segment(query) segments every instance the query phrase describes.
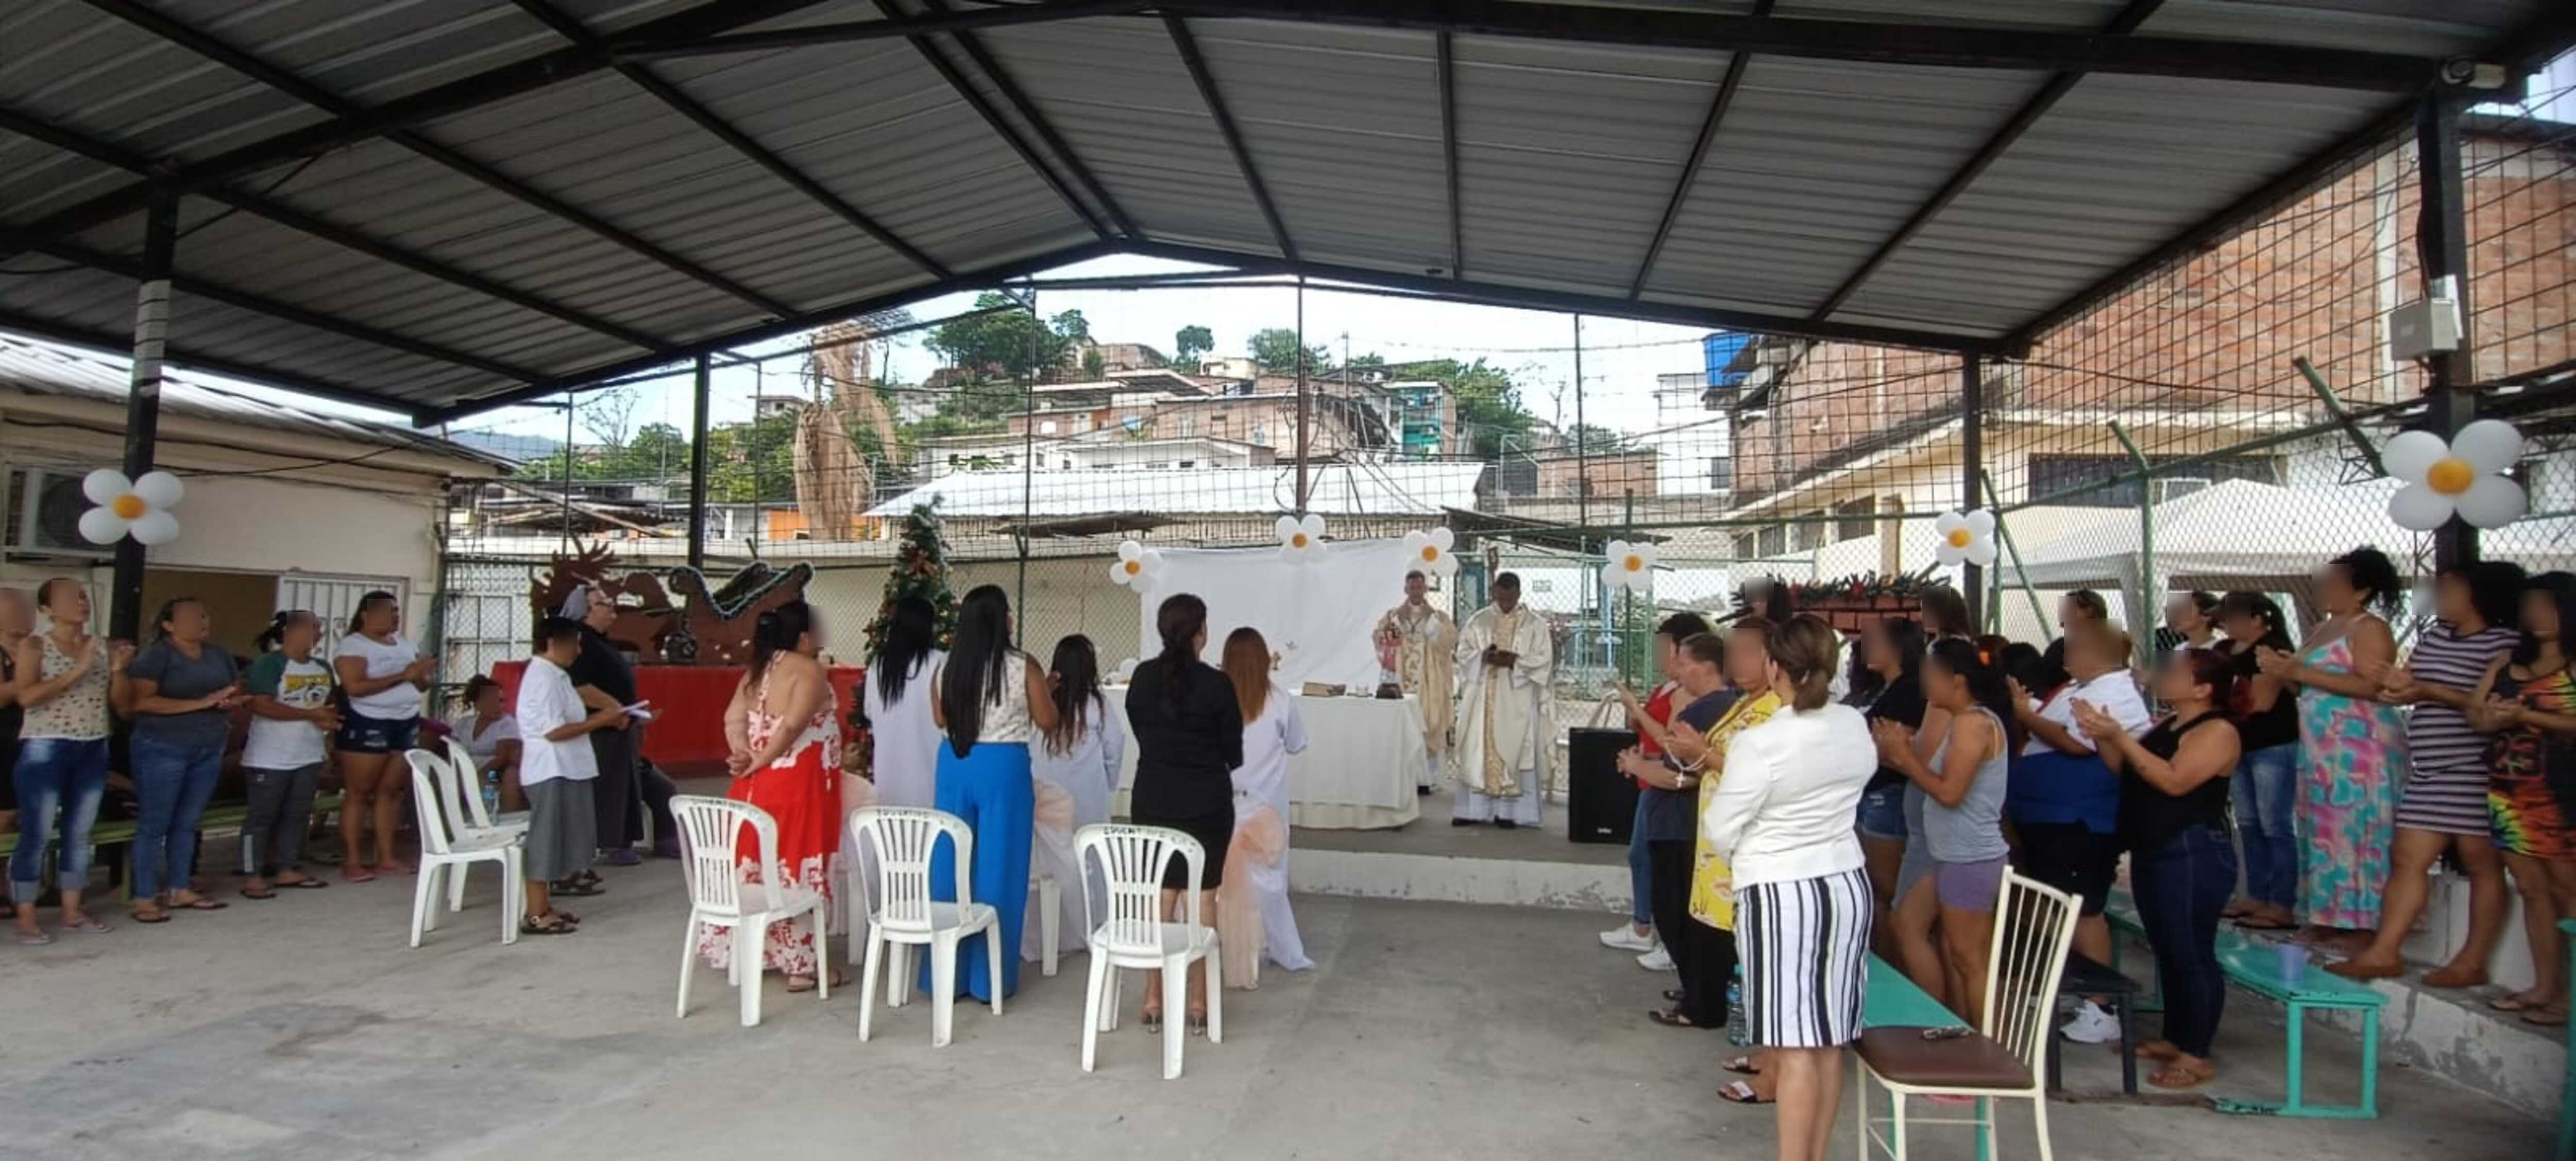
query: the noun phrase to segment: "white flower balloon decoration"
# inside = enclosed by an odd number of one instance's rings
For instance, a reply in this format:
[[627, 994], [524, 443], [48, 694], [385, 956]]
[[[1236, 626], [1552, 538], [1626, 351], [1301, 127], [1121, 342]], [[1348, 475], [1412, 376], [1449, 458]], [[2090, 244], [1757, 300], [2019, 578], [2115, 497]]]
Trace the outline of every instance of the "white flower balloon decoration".
[[98, 506], [83, 513], [78, 525], [81, 535], [93, 543], [111, 544], [130, 534], [140, 544], [148, 546], [164, 544], [178, 536], [179, 525], [169, 510], [181, 502], [185, 491], [178, 478], [167, 472], [153, 470], [132, 481], [120, 471], [101, 467], [84, 478], [83, 493]]
[[1114, 582], [1130, 587], [1141, 594], [1149, 589], [1159, 573], [1162, 563], [1162, 555], [1157, 551], [1145, 548], [1134, 539], [1120, 543], [1117, 560], [1111, 565], [1110, 576]]
[[1965, 562], [1981, 566], [1991, 564], [1996, 557], [1994, 517], [1988, 510], [1978, 509], [1963, 514], [1956, 512], [1946, 513], [1936, 519], [1936, 559], [1941, 565], [1952, 566]]
[[1301, 564], [1310, 563], [1319, 555], [1324, 540], [1325, 522], [1320, 515], [1309, 514], [1301, 518], [1293, 515], [1283, 515], [1275, 522], [1275, 530], [1281, 544], [1281, 554], [1288, 562]]
[[2448, 442], [2433, 432], [2417, 430], [2401, 433], [2386, 444], [2382, 459], [2390, 474], [2407, 484], [2389, 499], [2389, 517], [2402, 527], [2419, 531], [2437, 529], [2455, 514], [2472, 527], [2491, 528], [2509, 524], [2526, 511], [2525, 491], [2504, 474], [2522, 455], [2523, 438], [2511, 424], [2487, 418], [2466, 425]]
[[1614, 585], [1642, 593], [1650, 590], [1656, 557], [1652, 544], [1613, 540], [1606, 545], [1605, 573]]
[[1456, 571], [1457, 563], [1453, 553], [1454, 537], [1449, 529], [1442, 527], [1423, 531], [1408, 532], [1404, 538], [1409, 568], [1421, 570], [1429, 574], [1445, 575]]

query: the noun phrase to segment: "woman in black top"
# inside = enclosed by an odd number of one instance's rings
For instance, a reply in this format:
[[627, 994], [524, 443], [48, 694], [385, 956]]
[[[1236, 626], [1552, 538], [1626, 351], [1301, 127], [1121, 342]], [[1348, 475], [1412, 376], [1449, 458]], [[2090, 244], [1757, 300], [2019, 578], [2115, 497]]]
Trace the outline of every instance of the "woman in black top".
[[2255, 591], [2230, 591], [2219, 602], [2217, 620], [2226, 637], [2216, 648], [2230, 660], [2235, 692], [2225, 706], [2240, 733], [2241, 755], [2231, 783], [2235, 819], [2245, 858], [2245, 897], [2228, 908], [2227, 917], [2252, 930], [2286, 930], [2293, 927], [2302, 854], [2294, 830], [2300, 788], [2298, 775], [2300, 736], [2296, 694], [2278, 679], [2261, 674], [2257, 662], [2259, 648], [2294, 652], [2283, 612], [2271, 598]]
[[[1875, 899], [1873, 946], [1896, 950], [1899, 963], [1918, 979], [1939, 979], [1939, 961], [1930, 938], [1931, 914], [1927, 908], [1906, 931], [1919, 929], [1920, 939], [1901, 938], [1895, 903], [1908, 847], [1908, 826], [1904, 808], [1905, 774], [1883, 761], [1862, 795], [1857, 814], [1857, 826]], [[1892, 721], [1918, 732], [1924, 728], [1927, 706], [1918, 675], [1929, 642], [1924, 628], [1912, 619], [1892, 616], [1864, 626], [1854, 653], [1877, 679], [1877, 692], [1861, 694], [1859, 681], [1847, 703], [1863, 710], [1873, 729], [1880, 720]]]
[[2214, 949], [2220, 914], [2237, 882], [2238, 864], [2228, 831], [2229, 778], [2240, 757], [2239, 733], [2224, 711], [2235, 681], [2230, 658], [2216, 651], [2185, 648], [2174, 653], [2156, 675], [2153, 692], [2173, 709], [2142, 737], [2131, 738], [2114, 718], [2084, 702], [2075, 704], [2079, 725], [2095, 739], [2106, 762], [2122, 774], [2121, 839], [2131, 853], [2131, 878], [2140, 920], [2156, 960], [2165, 1008], [2164, 1037], [2139, 1048], [2141, 1054], [2166, 1064], [2148, 1079], [2161, 1088], [2189, 1088], [2205, 1083], [2215, 1074], [2207, 1059], [2224, 1004], [2226, 982]]
[[[1205, 603], [1195, 596], [1183, 594], [1168, 598], [1158, 609], [1157, 626], [1163, 652], [1136, 668], [1125, 702], [1138, 757], [1131, 797], [1131, 817], [1136, 824], [1172, 828], [1196, 838], [1207, 855], [1200, 869], [1201, 914], [1211, 921], [1235, 822], [1231, 772], [1242, 763], [1243, 723], [1234, 688], [1224, 673], [1199, 659], [1207, 638]], [[1190, 968], [1188, 1009], [1191, 1031], [1205, 1030], [1206, 964], [1203, 960]], [[1184, 864], [1176, 861], [1167, 868], [1162, 902], [1167, 920], [1182, 916], [1180, 892], [1190, 888]], [[1160, 1030], [1163, 1006], [1158, 975], [1147, 972], [1142, 1016], [1148, 1030]]]

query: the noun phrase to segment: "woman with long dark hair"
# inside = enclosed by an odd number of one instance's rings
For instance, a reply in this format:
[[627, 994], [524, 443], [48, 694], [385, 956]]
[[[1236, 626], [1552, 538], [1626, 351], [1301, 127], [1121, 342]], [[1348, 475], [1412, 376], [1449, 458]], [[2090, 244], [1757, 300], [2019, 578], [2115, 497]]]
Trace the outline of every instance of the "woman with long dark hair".
[[[1270, 648], [1260, 631], [1245, 625], [1229, 633], [1222, 655], [1224, 672], [1234, 690], [1243, 726], [1242, 762], [1232, 773], [1235, 827], [1229, 846], [1230, 872], [1219, 896], [1236, 939], [1225, 945], [1226, 981], [1251, 987], [1258, 959], [1290, 971], [1308, 971], [1314, 964], [1305, 954], [1288, 895], [1289, 757], [1307, 749], [1308, 737], [1296, 697], [1273, 683]], [[1257, 941], [1243, 938], [1256, 929], [1262, 937]]]
[[[835, 695], [818, 656], [828, 639], [820, 619], [803, 600], [791, 600], [756, 618], [750, 662], [724, 713], [731, 780], [726, 797], [766, 810], [776, 823], [778, 865], [793, 884], [831, 899], [838, 886], [840, 733]], [[813, 989], [823, 965], [818, 941], [792, 919], [771, 924], [763, 934], [761, 963], [751, 971], [774, 970], [786, 975], [790, 992]], [[701, 926], [698, 950], [710, 965], [721, 970], [730, 966], [734, 943], [730, 927]], [[756, 840], [746, 835], [737, 849], [737, 868], [747, 881], [756, 881], [764, 862]], [[756, 979], [745, 979], [744, 987], [758, 987]], [[821, 914], [834, 914], [828, 902]], [[831, 982], [842, 982], [837, 968]]]
[[937, 754], [941, 737], [930, 706], [935, 696], [927, 676], [938, 671], [946, 655], [937, 646], [937, 615], [932, 605], [920, 597], [903, 597], [894, 603], [869, 666], [861, 701], [873, 739], [873, 778], [876, 803], [888, 806], [926, 807], [935, 803]]
[[189, 883], [196, 859], [198, 822], [220, 776], [230, 731], [230, 711], [244, 700], [232, 654], [210, 641], [211, 621], [204, 604], [191, 596], [166, 601], [152, 619], [156, 638], [128, 666], [129, 692], [117, 705], [133, 721], [130, 752], [140, 810], [134, 850], [133, 917], [142, 924], [166, 923], [172, 909], [217, 910], [228, 905], [196, 893]]
[[[969, 591], [961, 602], [951, 647], [942, 667], [933, 674], [934, 720], [948, 742], [937, 752], [936, 808], [962, 818], [974, 834], [973, 866], [959, 869], [954, 858], [932, 862], [932, 897], [954, 901], [956, 874], [967, 873], [975, 900], [998, 910], [1003, 947], [1022, 948], [1033, 834], [1033, 744], [1060, 723], [1044, 674], [1035, 661], [1013, 647], [1009, 599], [998, 586], [984, 585]], [[984, 943], [969, 940], [956, 960], [955, 992], [988, 1004], [993, 1000]], [[1003, 996], [1015, 993], [1020, 967], [1018, 955], [1006, 955], [1001, 966]], [[933, 987], [929, 959], [923, 958], [918, 979], [924, 991]]]
[[[345, 876], [351, 883], [373, 880], [379, 872], [402, 874], [412, 870], [395, 856], [395, 833], [407, 775], [400, 772], [401, 754], [416, 745], [423, 694], [435, 671], [435, 662], [400, 633], [401, 613], [393, 593], [379, 590], [364, 594], [333, 654], [333, 668], [347, 703], [336, 742], [344, 788], [340, 813]], [[363, 841], [371, 826], [375, 837], [375, 862], [371, 865], [363, 856]]]
[[2238, 879], [2237, 857], [2226, 830], [2229, 794], [2226, 782], [2241, 757], [2238, 734], [2225, 712], [2234, 678], [2229, 660], [2215, 650], [2178, 649], [2155, 677], [2154, 692], [2172, 711], [2142, 736], [2133, 736], [2124, 723], [2091, 706], [2078, 706], [2078, 722], [2122, 777], [2121, 842], [2132, 854], [2131, 878], [2139, 919], [2154, 954], [2165, 1008], [2163, 1038], [2138, 1047], [2139, 1054], [2165, 1063], [2149, 1080], [2159, 1087], [2188, 1089], [2212, 1078], [2208, 1057], [2224, 1004], [2226, 982], [2214, 949], [2220, 913]]
[[[1892, 721], [1912, 731], [1922, 728], [1926, 708], [1918, 676], [1927, 641], [1921, 625], [1911, 618], [1889, 617], [1864, 625], [1852, 650], [1856, 671], [1852, 691], [1843, 702], [1861, 711], [1870, 722]], [[1882, 762], [1861, 798], [1856, 823], [1876, 904], [1877, 939], [1893, 946], [1893, 905], [1909, 839], [1903, 799], [1907, 781], [1901, 769]]]
[[[1081, 950], [1087, 943], [1083, 891], [1087, 889], [1073, 837], [1082, 826], [1109, 822], [1126, 742], [1124, 723], [1103, 694], [1096, 648], [1087, 636], [1073, 633], [1057, 642], [1047, 674], [1049, 697], [1055, 708], [1055, 722], [1032, 749], [1032, 772], [1035, 785], [1035, 869], [1054, 878], [1060, 892], [1059, 952]], [[1042, 959], [1042, 934], [1034, 923], [1022, 940], [1023, 959]]]
[[2234, 822], [2243, 853], [2245, 894], [2227, 915], [2248, 930], [2288, 930], [2295, 927], [2301, 855], [2295, 831], [2299, 798], [2300, 727], [2297, 695], [2280, 679], [2260, 671], [2260, 650], [2288, 653], [2294, 648], [2284, 612], [2269, 595], [2239, 590], [2222, 595], [2217, 620], [2226, 637], [2217, 648], [2231, 662], [2232, 692], [2228, 708], [2240, 735], [2240, 760], [2230, 782]]
[[2489, 1002], [2536, 1025], [2564, 1025], [2568, 1016], [2565, 937], [2556, 929], [2557, 920], [2576, 916], [2576, 673], [2571, 673], [2567, 635], [2576, 624], [2576, 576], [2554, 571], [2529, 579], [2520, 610], [2521, 640], [2479, 687], [2472, 723], [2491, 735], [2489, 797], [2492, 835], [2520, 895], [2532, 966], [2533, 987]]
[[[2009, 853], [2000, 823], [2006, 795], [2015, 705], [2004, 676], [1967, 641], [1949, 637], [1931, 644], [1921, 674], [1927, 703], [1947, 711], [1951, 719], [1942, 742], [1929, 759], [1916, 758], [1910, 748], [1894, 748], [1898, 766], [1909, 778], [1908, 803], [1919, 803], [1924, 841], [1934, 867], [1927, 883], [1912, 888], [1931, 891], [1937, 904], [1946, 979], [1941, 994], [1957, 1013], [1982, 1013], [1994, 915]], [[1901, 725], [1880, 725], [1882, 750], [1905, 736]]]
[[2403, 718], [2397, 707], [2379, 700], [2384, 678], [2396, 662], [2395, 637], [2385, 617], [2397, 613], [2406, 591], [2394, 563], [2378, 549], [2364, 546], [2328, 562], [2315, 574], [2316, 596], [2329, 615], [2310, 630], [2300, 653], [2258, 649], [2259, 672], [2298, 690], [2301, 726], [2301, 826], [2307, 928], [2299, 939], [2349, 954], [2369, 946], [2381, 921], [2384, 888], [2390, 877], [2395, 807], [2409, 768]]
[[271, 899], [275, 888], [317, 889], [328, 884], [299, 870], [298, 863], [310, 826], [311, 809], [321, 772], [328, 759], [328, 740], [340, 723], [330, 699], [335, 687], [330, 668], [313, 657], [323, 627], [314, 612], [282, 609], [254, 642], [261, 653], [250, 667], [246, 684], [252, 714], [242, 761], [249, 802], [242, 837], [259, 860], [258, 870], [240, 888], [245, 899]]
[[[1131, 797], [1131, 813], [1136, 824], [1177, 829], [1197, 839], [1207, 855], [1196, 884], [1176, 861], [1165, 877], [1162, 903], [1167, 919], [1181, 916], [1181, 891], [1200, 891], [1202, 916], [1215, 914], [1214, 892], [1220, 886], [1235, 824], [1231, 775], [1244, 761], [1244, 720], [1236, 692], [1227, 675], [1199, 659], [1206, 642], [1206, 606], [1199, 597], [1181, 593], [1165, 600], [1156, 613], [1161, 652], [1136, 668], [1127, 696], [1128, 719], [1138, 743], [1139, 757]], [[1205, 1028], [1207, 980], [1203, 961], [1190, 969], [1187, 1010], [1192, 1031]], [[1158, 974], [1147, 973], [1142, 1015], [1149, 1030], [1159, 1030], [1165, 1008]]]

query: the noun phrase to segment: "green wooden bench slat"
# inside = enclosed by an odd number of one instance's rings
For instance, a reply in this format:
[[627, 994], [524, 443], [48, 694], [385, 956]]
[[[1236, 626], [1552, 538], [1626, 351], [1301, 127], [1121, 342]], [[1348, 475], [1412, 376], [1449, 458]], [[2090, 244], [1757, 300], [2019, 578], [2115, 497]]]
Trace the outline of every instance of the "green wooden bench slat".
[[[247, 803], [229, 803], [209, 807], [201, 817], [198, 830], [237, 830], [247, 819]], [[93, 847], [133, 842], [137, 831], [137, 820], [112, 820], [95, 823], [90, 837]], [[316, 814], [338, 809], [342, 799], [340, 794], [317, 795], [312, 808]], [[14, 831], [0, 836], [0, 858], [14, 853], [21, 834]]]
[[[2567, 1034], [2568, 1040], [2566, 1065], [2562, 1081], [2562, 1103], [2557, 1136], [2555, 1156], [2563, 1160], [2576, 1156], [2576, 1024], [2571, 1024]], [[2558, 927], [2569, 939], [2571, 970], [2576, 970], [2576, 918], [2561, 919]]]
[[1893, 1026], [1956, 1027], [1967, 1023], [1915, 984], [1900, 971], [1873, 953], [1868, 960], [1865, 988], [1863, 1021], [1864, 1027]]

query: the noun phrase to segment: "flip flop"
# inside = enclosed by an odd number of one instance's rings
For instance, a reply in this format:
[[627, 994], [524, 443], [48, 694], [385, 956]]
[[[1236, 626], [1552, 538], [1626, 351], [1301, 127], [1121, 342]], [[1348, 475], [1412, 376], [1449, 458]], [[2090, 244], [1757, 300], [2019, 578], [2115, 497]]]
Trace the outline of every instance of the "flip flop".
[[1690, 1021], [1677, 1011], [1657, 1010], [1649, 1010], [1649, 1019], [1662, 1026], [1683, 1029], [1700, 1030], [1702, 1027]]
[[16, 938], [20, 946], [35, 947], [51, 945], [55, 940], [51, 934], [40, 932], [34, 935], [19, 934]]
[[2247, 918], [2240, 918], [2233, 921], [2233, 925], [2240, 930], [2249, 931], [2280, 931], [2293, 929], [2295, 924], [2276, 921]]
[[1759, 1075], [1759, 1070], [1754, 1067], [1750, 1056], [1737, 1056], [1725, 1062], [1722, 1066], [1725, 1071], [1736, 1074], [1748, 1076]]
[[[791, 993], [799, 994], [816, 990], [818, 981], [813, 977], [790, 978], [785, 989]], [[835, 987], [847, 987], [847, 977], [844, 973], [836, 972], [831, 976], [831, 984]]]
[[2522, 1022], [2541, 1027], [2562, 1027], [2568, 1023], [2568, 1012], [2563, 1009], [2542, 1008], [2526, 1011], [2521, 1017]]
[[344, 871], [347, 881], [354, 884], [374, 881], [378, 877], [373, 871], [362, 868], [352, 868]]
[[319, 878], [308, 877], [296, 881], [275, 883], [274, 886], [279, 889], [293, 889], [304, 890], [329, 888], [330, 884], [326, 881]]
[[2214, 1079], [2214, 1071], [2186, 1067], [2179, 1065], [2168, 1065], [2147, 1077], [2149, 1083], [2159, 1088], [2172, 1089], [2182, 1089], [2195, 1088]]
[[606, 894], [606, 889], [595, 883], [559, 883], [551, 885], [549, 889], [551, 894], [574, 897], [590, 897]]
[[560, 915], [547, 917], [555, 920], [550, 923], [541, 923], [533, 919], [523, 919], [519, 926], [520, 933], [525, 935], [540, 936], [567, 935], [577, 931], [577, 927], [562, 920]]
[[1748, 1105], [1766, 1105], [1776, 1102], [1760, 1098], [1755, 1090], [1749, 1083], [1742, 1081], [1734, 1081], [1720, 1087], [1716, 1092], [1721, 1098], [1735, 1104]]
[[185, 902], [174, 902], [169, 905], [172, 909], [181, 909], [203, 911], [219, 910], [228, 908], [228, 903], [199, 896], [198, 898]]
[[1667, 989], [1662, 992], [1662, 998], [1669, 1002], [1678, 1002], [1683, 999], [1684, 994], [1681, 989]]
[[112, 926], [94, 917], [86, 915], [77, 923], [65, 924], [61, 930], [81, 932], [87, 934], [100, 934], [112, 931]]
[[[165, 909], [148, 914], [138, 909], [132, 913], [132, 917], [136, 922], [144, 924], [159, 924], [169, 922], [172, 917], [171, 913]], [[78, 928], [67, 926], [65, 930], [78, 930]]]
[[277, 897], [277, 892], [274, 888], [257, 892], [247, 887], [243, 887], [238, 893], [244, 898], [254, 900], [270, 900]]
[[2511, 1013], [2529, 1011], [2539, 1006], [2514, 995], [2506, 995], [2490, 1000], [2487, 1006], [2496, 1011]]

